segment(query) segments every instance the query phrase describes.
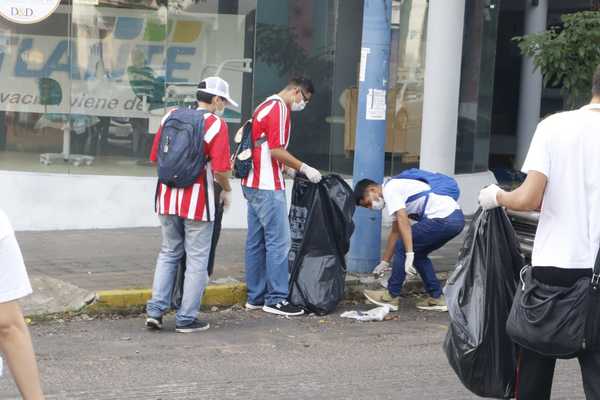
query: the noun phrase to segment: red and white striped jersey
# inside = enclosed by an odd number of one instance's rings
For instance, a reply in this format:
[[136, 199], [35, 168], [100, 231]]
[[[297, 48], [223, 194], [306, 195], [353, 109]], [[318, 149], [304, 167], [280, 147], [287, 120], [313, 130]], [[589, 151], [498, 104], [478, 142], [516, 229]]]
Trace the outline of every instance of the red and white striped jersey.
[[290, 118], [290, 109], [279, 96], [275, 95], [270, 97], [258, 106], [253, 115], [252, 130], [252, 139], [255, 144], [253, 151], [253, 167], [248, 176], [242, 180], [242, 185], [255, 189], [270, 190], [285, 190], [285, 182], [283, 176], [284, 165], [271, 157], [271, 149], [280, 148], [286, 149], [289, 143], [291, 123]]
[[[204, 125], [205, 134], [204, 139], [204, 153], [209, 161], [204, 172], [200, 174], [196, 182], [192, 186], [185, 188], [173, 188], [159, 182], [156, 193], [155, 204], [155, 211], [161, 215], [176, 215], [182, 218], [204, 221], [213, 221], [215, 212], [214, 172], [226, 172], [231, 169], [230, 156], [230, 149], [227, 123], [213, 113], [206, 113]], [[168, 113], [163, 119], [154, 140], [150, 158], [152, 162], [157, 162], [158, 149], [163, 124], [170, 113]]]

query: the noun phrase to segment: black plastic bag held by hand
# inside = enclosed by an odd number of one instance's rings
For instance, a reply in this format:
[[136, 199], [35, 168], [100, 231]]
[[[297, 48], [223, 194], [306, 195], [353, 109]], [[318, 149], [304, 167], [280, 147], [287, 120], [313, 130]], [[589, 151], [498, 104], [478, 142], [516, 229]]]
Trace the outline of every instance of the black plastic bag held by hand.
[[506, 333], [505, 327], [517, 286], [519, 272], [524, 264], [515, 232], [504, 210], [499, 208], [487, 212], [480, 210], [476, 213], [467, 234], [456, 269], [448, 281], [445, 291], [449, 311], [450, 325], [444, 344], [444, 349], [450, 364], [466, 388], [479, 396], [497, 398], [510, 398], [514, 396], [517, 361], [517, 349]]
[[353, 216], [355, 208], [351, 189], [341, 177], [333, 175], [323, 177], [321, 183], [313, 184], [300, 175], [296, 177], [292, 193], [292, 205], [289, 216], [292, 242], [289, 257], [290, 280], [289, 295], [290, 302], [304, 308], [308, 312], [322, 315], [332, 312], [344, 297], [346, 268], [345, 256], [349, 249], [350, 238], [354, 230]]

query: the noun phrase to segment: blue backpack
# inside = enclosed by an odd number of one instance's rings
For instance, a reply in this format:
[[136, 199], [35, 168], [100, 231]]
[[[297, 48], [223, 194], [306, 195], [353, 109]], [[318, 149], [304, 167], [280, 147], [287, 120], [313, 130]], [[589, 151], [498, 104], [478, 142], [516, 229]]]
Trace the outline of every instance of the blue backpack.
[[246, 178], [253, 167], [253, 163], [252, 152], [254, 148], [252, 141], [252, 119], [249, 119], [240, 129], [234, 138], [234, 142], [236, 143], [236, 147], [232, 156], [232, 160], [234, 164], [233, 170], [235, 178]]
[[204, 153], [204, 116], [206, 111], [187, 108], [179, 108], [172, 112], [163, 123], [158, 151], [158, 178], [160, 182], [170, 187], [183, 188], [193, 185], [208, 162]]
[[424, 191], [411, 196], [407, 199], [407, 203], [412, 202], [422, 197], [428, 196], [431, 192], [440, 195], [448, 196], [456, 200], [458, 200], [460, 196], [460, 189], [455, 179], [449, 176], [439, 173], [435, 173], [419, 169], [413, 168], [404, 171], [391, 179], [406, 179], [422, 181], [430, 186], [431, 190]]

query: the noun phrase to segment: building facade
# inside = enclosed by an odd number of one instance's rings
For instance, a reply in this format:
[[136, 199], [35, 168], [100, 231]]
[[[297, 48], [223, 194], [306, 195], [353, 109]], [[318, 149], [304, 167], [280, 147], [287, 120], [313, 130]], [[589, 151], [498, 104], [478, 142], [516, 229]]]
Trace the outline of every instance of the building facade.
[[[233, 98], [240, 103], [240, 109], [226, 111], [231, 137], [264, 98], [280, 90], [290, 77], [300, 74], [313, 78], [317, 92], [307, 110], [294, 116], [290, 151], [324, 172], [337, 173], [351, 180], [355, 151], [356, 133], [363, 13], [368, 0], [63, 0], [52, 14], [37, 23], [20, 24], [0, 16], [0, 185], [3, 189], [0, 206], [8, 212], [18, 230], [76, 229], [157, 226], [152, 200], [155, 187], [155, 169], [148, 161], [149, 148], [165, 109], [193, 101], [196, 83], [207, 76], [220, 75], [231, 84]], [[529, 84], [539, 78], [524, 61], [510, 38], [557, 23], [561, 14], [589, 8], [589, 0], [387, 0], [391, 6], [391, 43], [386, 118], [385, 176], [393, 175], [408, 167], [417, 166], [456, 175], [463, 188], [463, 205], [468, 213], [474, 211], [477, 189], [495, 179], [490, 170], [517, 165], [540, 117], [563, 108], [559, 90]], [[236, 184], [235, 203], [223, 222], [226, 227], [244, 228], [245, 202]]]

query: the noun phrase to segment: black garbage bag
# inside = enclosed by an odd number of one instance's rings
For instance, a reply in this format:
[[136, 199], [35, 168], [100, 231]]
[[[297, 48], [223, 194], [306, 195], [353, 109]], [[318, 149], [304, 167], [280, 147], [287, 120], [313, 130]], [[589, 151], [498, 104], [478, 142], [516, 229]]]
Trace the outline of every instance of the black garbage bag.
[[[213, 230], [208, 265], [208, 272], [209, 276], [212, 276], [214, 269], [215, 255], [222, 227], [222, 219], [224, 210], [221, 204], [218, 200], [220, 196], [221, 189], [217, 186], [215, 189], [215, 212]], [[172, 291], [171, 300], [171, 308], [177, 310], [180, 308], [182, 300], [186, 266], [186, 257], [185, 254], [182, 260], [178, 267]]]
[[519, 273], [524, 264], [516, 234], [504, 210], [499, 208], [488, 212], [480, 210], [475, 214], [459, 256], [459, 260], [455, 271], [448, 281], [445, 290], [446, 299], [449, 311], [450, 325], [444, 344], [444, 349], [450, 364], [466, 388], [479, 396], [497, 398], [510, 398], [514, 396], [517, 361], [517, 348], [506, 333], [505, 327], [517, 286]]
[[346, 268], [345, 256], [349, 249], [351, 236], [354, 230], [353, 216], [355, 207], [350, 186], [338, 175], [330, 175], [323, 178], [319, 184], [312, 184], [305, 177], [297, 176], [294, 182], [292, 197], [292, 204], [289, 217], [291, 230], [292, 243], [289, 258], [290, 279], [289, 298], [291, 303], [304, 308], [307, 312], [323, 315], [333, 312], [344, 296]]

